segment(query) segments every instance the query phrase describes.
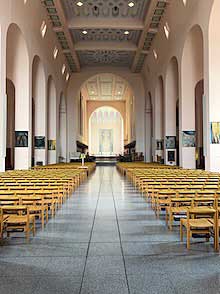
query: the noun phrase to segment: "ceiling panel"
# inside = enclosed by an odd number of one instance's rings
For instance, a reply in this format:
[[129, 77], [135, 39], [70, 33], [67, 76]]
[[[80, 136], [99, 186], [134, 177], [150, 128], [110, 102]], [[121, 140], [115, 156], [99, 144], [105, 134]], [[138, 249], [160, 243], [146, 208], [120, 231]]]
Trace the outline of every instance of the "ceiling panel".
[[[168, 4], [170, 0], [58, 0], [40, 0], [45, 7], [48, 17], [58, 41], [61, 49], [72, 72], [78, 72], [84, 66], [104, 66], [108, 65], [120, 67], [127, 67], [133, 72], [139, 73], [142, 69], [146, 57], [152, 50], [153, 42], [158, 31]], [[133, 7], [127, 5], [132, 1]], [[81, 1], [81, 6], [76, 4]]]
[[133, 52], [123, 51], [119, 51], [97, 50], [95, 51], [82, 51], [78, 52], [79, 60], [80, 58], [80, 63], [85, 66], [110, 65], [131, 67], [129, 66], [131, 65], [133, 58], [134, 54]]
[[116, 29], [87, 29], [87, 34], [83, 34], [81, 30], [71, 30], [72, 35], [75, 42], [84, 41], [130, 41], [135, 44], [137, 45], [141, 32], [141, 31], [134, 30], [130, 30], [128, 35], [125, 34], [125, 30], [120, 29], [114, 30]]
[[102, 74], [94, 77], [88, 80], [84, 86], [84, 91], [87, 91], [87, 97], [92, 100], [122, 100], [126, 99], [125, 95], [128, 88], [128, 86], [127, 82], [119, 77], [112, 74]]
[[88, 95], [91, 96], [97, 96], [99, 95], [98, 90], [97, 81], [90, 81], [87, 83], [87, 87]]
[[113, 84], [110, 82], [101, 82], [100, 85], [100, 95], [103, 96], [111, 96], [112, 94], [112, 88]]
[[63, 0], [64, 9], [66, 13], [67, 18], [70, 19], [73, 17], [84, 17], [95, 18], [99, 17], [110, 18], [115, 18], [120, 17], [125, 18], [129, 17], [135, 19], [143, 19], [150, 0], [134, 0], [135, 5], [132, 8], [128, 6], [128, 0], [93, 0], [81, 1], [85, 4], [80, 7], [77, 4], [78, 0]]

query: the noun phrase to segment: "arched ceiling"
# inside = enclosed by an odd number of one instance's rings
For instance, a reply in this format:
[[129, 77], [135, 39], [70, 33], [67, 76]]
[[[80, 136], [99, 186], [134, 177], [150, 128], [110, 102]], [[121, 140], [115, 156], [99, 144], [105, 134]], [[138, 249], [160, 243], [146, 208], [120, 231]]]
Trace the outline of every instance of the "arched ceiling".
[[[152, 42], [158, 30], [159, 25], [168, 3], [168, 0], [43, 0], [42, 2], [46, 9], [52, 24], [55, 33], [72, 72], [79, 72], [82, 66], [100, 66], [107, 65], [125, 67], [129, 68], [133, 72], [140, 72], [143, 66], [145, 58], [148, 54], [151, 48]], [[128, 6], [132, 1], [133, 7]]]
[[130, 88], [126, 81], [119, 77], [115, 75], [111, 74], [101, 74], [93, 77], [86, 81], [81, 89], [83, 97], [87, 100], [125, 100], [127, 99], [130, 93]]

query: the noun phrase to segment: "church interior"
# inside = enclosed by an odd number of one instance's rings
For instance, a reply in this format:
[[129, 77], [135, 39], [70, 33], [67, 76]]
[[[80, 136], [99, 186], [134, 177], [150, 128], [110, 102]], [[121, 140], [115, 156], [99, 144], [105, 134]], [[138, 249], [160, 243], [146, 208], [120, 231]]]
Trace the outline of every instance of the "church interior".
[[7, 294], [211, 294], [220, 293], [220, 89], [220, 20], [220, 0], [0, 0], [0, 293]]

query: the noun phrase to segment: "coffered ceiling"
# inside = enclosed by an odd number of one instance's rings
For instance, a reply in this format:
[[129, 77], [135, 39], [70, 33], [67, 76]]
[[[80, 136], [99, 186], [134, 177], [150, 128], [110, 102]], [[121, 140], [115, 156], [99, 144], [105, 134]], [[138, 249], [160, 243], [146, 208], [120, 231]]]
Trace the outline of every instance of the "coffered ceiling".
[[133, 72], [141, 72], [145, 58], [149, 53], [152, 48], [152, 43], [157, 32], [169, 0], [41, 0], [46, 9], [49, 19], [66, 58], [71, 72], [79, 72], [82, 66], [100, 66], [107, 65], [125, 67], [129, 68]]
[[129, 86], [126, 81], [119, 77], [115, 75], [111, 74], [101, 74], [93, 77], [88, 80], [81, 89], [83, 97], [87, 100], [125, 100], [129, 96], [130, 90]]

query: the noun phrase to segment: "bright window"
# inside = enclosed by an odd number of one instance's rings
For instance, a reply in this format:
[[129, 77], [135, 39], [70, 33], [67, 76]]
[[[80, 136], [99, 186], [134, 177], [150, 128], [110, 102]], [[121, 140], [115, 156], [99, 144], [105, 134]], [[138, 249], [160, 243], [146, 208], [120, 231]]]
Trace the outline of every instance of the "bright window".
[[66, 68], [65, 64], [63, 64], [62, 69], [62, 74], [64, 75]]
[[47, 26], [45, 21], [43, 21], [40, 29], [42, 37], [43, 39], [45, 35], [47, 30]]
[[153, 54], [155, 59], [158, 59], [158, 55], [155, 49], [153, 49]]
[[55, 46], [53, 54], [55, 60], [57, 58], [58, 52], [58, 48], [56, 47]]
[[168, 23], [166, 22], [164, 26], [164, 31], [167, 39], [169, 39], [170, 29]]

